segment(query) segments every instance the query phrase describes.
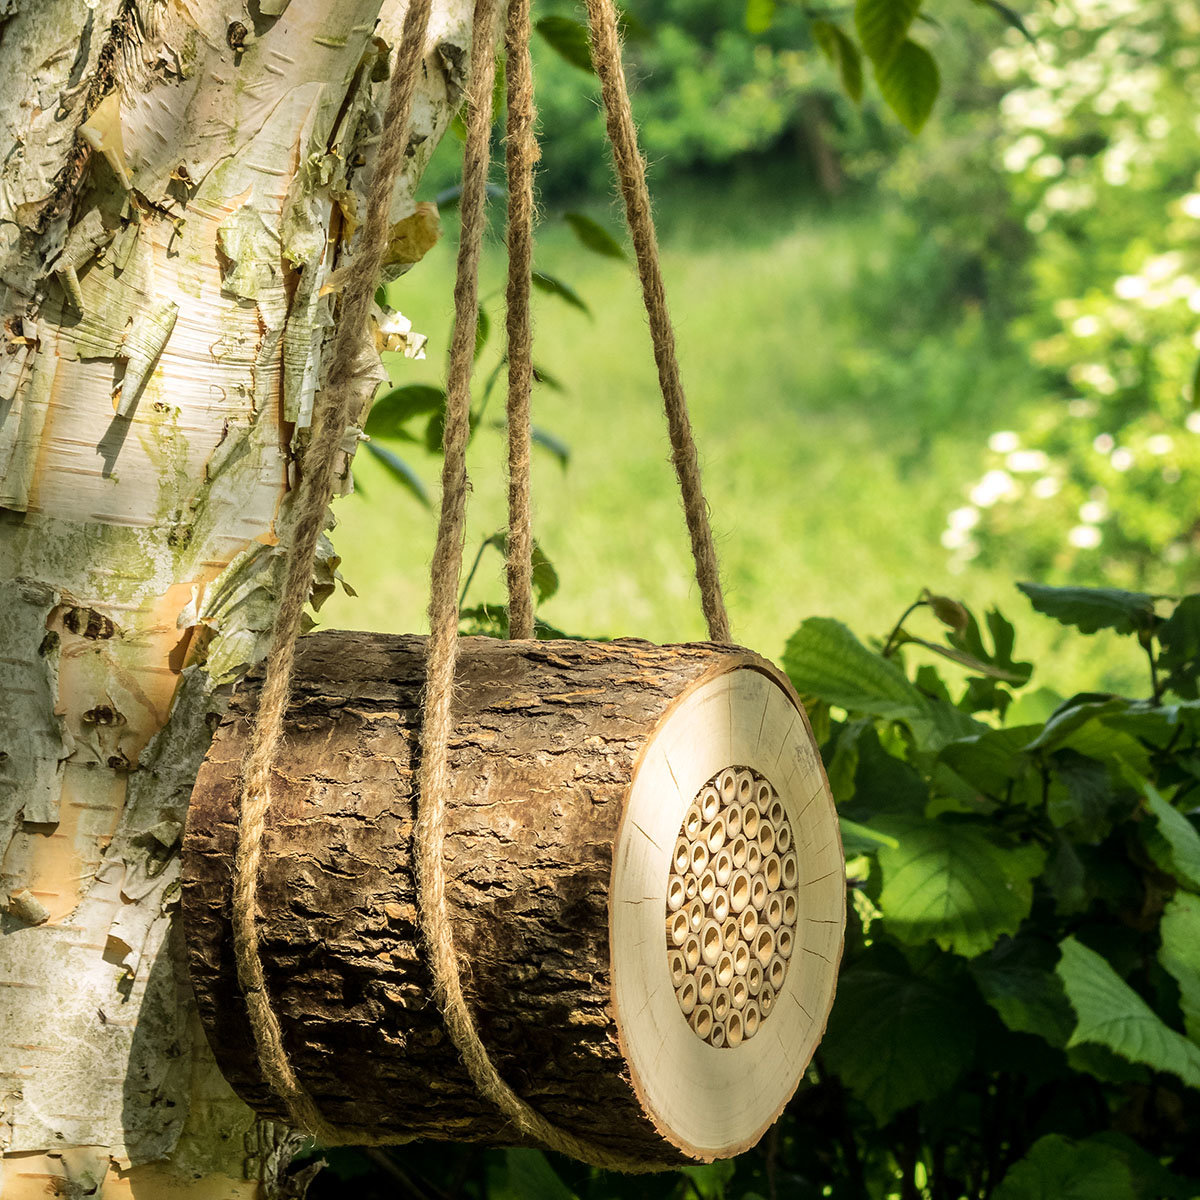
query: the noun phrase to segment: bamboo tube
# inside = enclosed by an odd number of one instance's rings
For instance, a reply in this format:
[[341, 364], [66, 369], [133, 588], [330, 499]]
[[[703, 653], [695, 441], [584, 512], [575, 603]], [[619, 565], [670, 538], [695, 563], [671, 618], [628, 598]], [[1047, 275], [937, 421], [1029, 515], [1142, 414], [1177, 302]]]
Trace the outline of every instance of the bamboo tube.
[[734, 977], [734, 971], [732, 954], [727, 951], [719, 957], [715, 970], [715, 975], [718, 986], [724, 988], [728, 988]]
[[751, 958], [748, 946], [743, 942], [738, 941], [732, 952], [735, 976], [744, 976], [750, 966]]
[[742, 1015], [745, 1038], [753, 1037], [761, 1023], [760, 1009], [756, 1001], [748, 1000]]
[[668, 883], [667, 892], [667, 906], [669, 911], [674, 912], [682, 908], [686, 901], [686, 882], [684, 878], [678, 875], [672, 875]]
[[678, 989], [682, 984], [688, 973], [684, 954], [679, 950], [671, 950], [668, 959], [672, 982], [672, 986]]
[[778, 890], [781, 885], [782, 877], [781, 861], [779, 855], [772, 853], [765, 857], [762, 864], [761, 871], [765, 878], [769, 890], [773, 892]]
[[752, 950], [760, 965], [765, 969], [770, 961], [775, 949], [775, 940], [773, 932], [768, 926], [760, 925], [756, 933], [752, 946]]
[[769, 806], [774, 798], [774, 790], [767, 781], [763, 780], [759, 782], [755, 791], [755, 799], [761, 811], [766, 814]]
[[686, 893], [688, 900], [694, 899], [698, 894], [698, 883], [694, 876], [688, 875], [686, 886]]
[[752, 772], [747, 770], [737, 771], [737, 795], [740, 802], [744, 803], [753, 796], [755, 787], [755, 780]]
[[758, 913], [753, 906], [747, 906], [739, 916], [739, 934], [748, 945], [752, 941], [758, 925]]
[[726, 1030], [723, 1022], [719, 1022], [714, 1019], [714, 1022], [708, 1038], [709, 1043], [714, 1047], [718, 1049], [724, 1047]]
[[732, 855], [728, 847], [721, 849], [712, 861], [718, 885], [724, 888], [728, 883], [735, 866]]
[[760, 845], [757, 839], [748, 841], [745, 865], [745, 869], [752, 875], [756, 873], [760, 869], [762, 858], [762, 853]]
[[707, 1040], [712, 1030], [713, 1018], [710, 1006], [702, 1004], [697, 1006], [690, 1016], [689, 1021], [694, 1031], [701, 1037]]
[[747, 971], [746, 976], [747, 986], [749, 991], [752, 996], [758, 996], [761, 990], [763, 983], [763, 971], [761, 965], [756, 961], [752, 961]]
[[728, 985], [731, 1003], [735, 1009], [743, 1009], [749, 998], [749, 990], [744, 977], [735, 974]]
[[718, 815], [705, 827], [704, 836], [705, 843], [711, 855], [716, 854], [724, 844], [726, 839], [726, 824], [723, 816]]
[[730, 1013], [725, 1022], [724, 1037], [725, 1045], [731, 1048], [735, 1048], [742, 1042], [744, 1035], [743, 1019], [740, 1013], [735, 1010]]
[[689, 903], [687, 910], [689, 926], [692, 933], [699, 933], [706, 915], [705, 905], [699, 897]]
[[776, 998], [776, 994], [769, 984], [764, 981], [758, 999], [759, 1009], [763, 1018], [767, 1017], [773, 1008]]
[[694, 840], [699, 834], [703, 826], [702, 812], [698, 803], [693, 802], [686, 812], [683, 824], [684, 834], [689, 841]]
[[674, 946], [681, 947], [687, 941], [690, 930], [690, 925], [687, 912], [680, 912], [673, 914], [668, 920], [667, 925], [669, 939]]
[[718, 921], [723, 923], [729, 917], [730, 907], [728, 888], [716, 888], [711, 899], [711, 910], [714, 918]]
[[676, 997], [684, 1017], [690, 1016], [697, 1004], [697, 989], [695, 980], [688, 975], [676, 992]]
[[752, 876], [744, 869], [733, 872], [728, 889], [731, 912], [738, 914], [750, 903]]
[[792, 929], [786, 926], [779, 929], [776, 936], [777, 951], [785, 960], [791, 957], [794, 947], [794, 935]]
[[733, 839], [729, 847], [733, 869], [739, 869], [745, 866], [748, 846], [747, 840], [744, 836], [740, 835]]
[[787, 967], [786, 961], [781, 955], [775, 954], [764, 972], [767, 982], [776, 993], [781, 989], [786, 975]]
[[773, 825], [768, 821], [763, 820], [760, 824], [758, 830], [758, 840], [762, 854], [766, 856], [770, 855], [774, 849], [775, 843], [775, 830]]
[[685, 875], [689, 869], [691, 861], [691, 844], [686, 838], [680, 837], [676, 842], [673, 854], [673, 864], [676, 875]]
[[721, 796], [715, 787], [709, 786], [703, 789], [698, 801], [703, 821], [707, 823], [715, 817], [721, 808]]
[[734, 838], [741, 832], [742, 820], [742, 810], [740, 805], [736, 804], [729, 805], [724, 813], [727, 831], [727, 835], [730, 839]]
[[699, 968], [695, 973], [695, 977], [699, 1002], [705, 1004], [710, 1004], [717, 987], [715, 974], [712, 968], [706, 965]]
[[691, 869], [697, 876], [701, 875], [707, 866], [709, 858], [709, 852], [703, 841], [697, 841], [690, 846], [690, 863]]
[[717, 782], [722, 800], [727, 804], [733, 802], [737, 793], [737, 774], [731, 767], [721, 772]]
[[688, 970], [692, 971], [696, 969], [701, 960], [701, 951], [699, 938], [694, 934], [690, 934], [684, 944], [682, 950]]
[[721, 927], [715, 920], [707, 919], [703, 922], [700, 932], [701, 955], [705, 964], [709, 966], [715, 965], [722, 951], [723, 945]]
[[784, 903], [782, 895], [774, 891], [768, 898], [763, 911], [767, 923], [773, 930], [778, 930], [782, 924]]
[[705, 870], [699, 881], [699, 898], [705, 906], [711, 906], [717, 887], [716, 873], [710, 868]]
[[748, 840], [756, 839], [761, 819], [760, 811], [757, 805], [751, 802], [742, 805], [742, 832]]
[[771, 802], [769, 810], [769, 818], [773, 826], [777, 829], [786, 823], [786, 814], [782, 802], [775, 796]]
[[776, 849], [781, 855], [790, 850], [792, 843], [792, 831], [790, 823], [785, 821], [776, 827]]
[[796, 898], [793, 894], [789, 893], [784, 895], [783, 906], [783, 920], [785, 926], [795, 926], [798, 915], [798, 904]]
[[797, 856], [793, 851], [781, 856], [781, 865], [782, 881], [785, 888], [791, 889], [797, 886], [799, 877]]
[[770, 890], [765, 876], [760, 872], [752, 877], [750, 885], [750, 898], [752, 906], [761, 913]]
[[740, 937], [737, 918], [728, 915], [722, 924], [722, 938], [724, 949], [728, 952], [734, 952], [739, 944]]
[[718, 1023], [723, 1022], [728, 1015], [732, 1007], [729, 990], [725, 987], [718, 987], [713, 997], [711, 1004], [714, 1022]]

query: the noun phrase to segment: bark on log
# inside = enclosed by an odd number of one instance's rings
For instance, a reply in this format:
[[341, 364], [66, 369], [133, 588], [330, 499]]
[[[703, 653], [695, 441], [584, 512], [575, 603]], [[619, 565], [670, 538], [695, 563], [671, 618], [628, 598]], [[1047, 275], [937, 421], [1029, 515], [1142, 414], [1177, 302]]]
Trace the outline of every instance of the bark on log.
[[[505, 642], [465, 638], [459, 668], [446, 845], [449, 907], [466, 991], [483, 1039], [502, 1074], [526, 1101], [557, 1123], [631, 1158], [658, 1164], [734, 1153], [757, 1140], [798, 1084], [829, 1010], [845, 912], [840, 850], [828, 789], [795, 696], [775, 669], [749, 652], [706, 644], [660, 647], [643, 642]], [[334, 1124], [372, 1127], [384, 1135], [510, 1143], [501, 1117], [477, 1096], [443, 1027], [425, 960], [412, 866], [413, 783], [424, 669], [424, 638], [329, 632], [302, 640], [284, 753], [275, 771], [259, 894], [262, 943], [268, 983], [296, 1070]], [[669, 973], [665, 896], [675, 838], [697, 788], [671, 779], [686, 758], [701, 773], [737, 750], [702, 732], [702, 747], [687, 742], [705, 723], [704, 702], [723, 723], [771, 743], [752, 766], [775, 774], [807, 853], [802, 852], [800, 949], [791, 965], [797, 1007], [777, 1016], [776, 1035], [790, 1041], [783, 1073], [770, 1017], [757, 1040], [717, 1050], [693, 1034], [677, 1004]], [[283, 1115], [260, 1075], [233, 962], [229, 914], [238, 775], [255, 701], [254, 684], [240, 694], [214, 742], [195, 787], [184, 846], [183, 915], [196, 998], [216, 1057], [236, 1090], [261, 1114]], [[688, 1070], [715, 1081], [741, 1064], [747, 1111], [711, 1114], [730, 1099], [726, 1082], [715, 1099], [664, 1101], [659, 1068], [689, 1093]], [[639, 1045], [656, 1032], [646, 1021], [669, 1025], [658, 1048], [677, 1046], [684, 1061], [652, 1065]], [[618, 909], [640, 912], [654, 946], [643, 964]]]

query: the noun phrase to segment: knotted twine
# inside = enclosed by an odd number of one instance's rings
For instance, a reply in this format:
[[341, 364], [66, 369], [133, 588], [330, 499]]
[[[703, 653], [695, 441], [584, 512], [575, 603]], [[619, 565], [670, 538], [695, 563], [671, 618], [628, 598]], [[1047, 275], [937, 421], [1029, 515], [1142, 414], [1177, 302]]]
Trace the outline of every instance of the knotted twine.
[[[445, 897], [444, 830], [465, 512], [471, 376], [478, 320], [478, 265], [484, 228], [494, 74], [494, 1], [476, 0], [455, 298], [443, 439], [442, 502], [432, 566], [418, 810], [414, 834], [419, 903], [435, 989], [450, 1036], [479, 1092], [503, 1113], [521, 1135], [602, 1168], [630, 1171], [653, 1170], [553, 1125], [517, 1095], [501, 1077], [481, 1039], [465, 999]], [[362, 249], [350, 265], [328, 381], [314, 407], [314, 432], [304, 462], [294, 537], [243, 782], [233, 894], [235, 955], [264, 1077], [283, 1103], [293, 1123], [330, 1143], [379, 1140], [370, 1130], [331, 1127], [291, 1066], [266, 988], [256, 924], [257, 877], [272, 765], [279, 745], [294, 664], [294, 651], [330, 493], [337, 450], [362, 387], [358, 382], [371, 299], [382, 258], [391, 193], [405, 146], [416, 72], [428, 24], [430, 0], [413, 0], [406, 17], [385, 118], [384, 137], [370, 191]], [[728, 623], [661, 274], [649, 197], [621, 61], [616, 17], [611, 0], [588, 0], [593, 57], [602, 85], [609, 134], [635, 249], [705, 617], [712, 641], [729, 641]], [[508, 175], [510, 188], [508, 305], [510, 525], [508, 547], [510, 636], [532, 637], [529, 396], [532, 378], [529, 296], [532, 258], [533, 168], [536, 159], [528, 0], [509, 0], [507, 35], [509, 59]]]

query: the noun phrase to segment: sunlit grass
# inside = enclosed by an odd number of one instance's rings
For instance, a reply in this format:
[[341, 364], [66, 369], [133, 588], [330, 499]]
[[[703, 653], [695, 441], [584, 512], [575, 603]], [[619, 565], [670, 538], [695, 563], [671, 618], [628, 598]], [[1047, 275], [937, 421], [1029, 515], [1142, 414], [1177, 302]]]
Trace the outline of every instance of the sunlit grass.
[[[1011, 424], [1015, 408], [1038, 394], [1031, 370], [972, 314], [950, 310], [932, 323], [895, 234], [878, 211], [860, 206], [825, 212], [788, 195], [778, 179], [758, 208], [746, 180], [732, 192], [695, 184], [661, 203], [664, 264], [688, 393], [719, 545], [735, 638], [773, 657], [806, 615], [836, 615], [863, 636], [884, 633], [922, 586], [960, 596], [978, 610], [997, 603], [1018, 624], [1019, 646], [1042, 664], [1035, 680], [1065, 693], [1098, 681], [1142, 687], [1136, 654], [1075, 637], [1062, 649], [1054, 626], [1031, 613], [1003, 569], [975, 567], [951, 576], [939, 538], [948, 512], [979, 473], [979, 451], [989, 432]], [[561, 223], [548, 220], [539, 242], [538, 267], [571, 283], [590, 305], [594, 320], [551, 297], [537, 296], [536, 360], [563, 382], [565, 392], [537, 388], [534, 421], [570, 446], [566, 471], [545, 451], [535, 456], [536, 536], [560, 572], [562, 586], [540, 615], [569, 632], [679, 641], [704, 636], [636, 279], [630, 266], [582, 252]], [[357, 598], [338, 595], [322, 612], [323, 624], [386, 631], [423, 630], [434, 519], [362, 453], [354, 466], [364, 494], [340, 502], [334, 540]], [[428, 361], [400, 364], [397, 382], [440, 382], [450, 321], [454, 239], [448, 236], [421, 265], [392, 288], [392, 299], [430, 340]], [[471, 449], [472, 493], [466, 554], [504, 523], [502, 399], [498, 389]], [[479, 367], [481, 379], [499, 358], [503, 261], [494, 245], [486, 257], [482, 287], [493, 315], [493, 334]], [[468, 602], [503, 598], [499, 556], [487, 552]], [[435, 492], [439, 462], [416, 445], [395, 447]], [[615, 228], [613, 214], [593, 210]]]

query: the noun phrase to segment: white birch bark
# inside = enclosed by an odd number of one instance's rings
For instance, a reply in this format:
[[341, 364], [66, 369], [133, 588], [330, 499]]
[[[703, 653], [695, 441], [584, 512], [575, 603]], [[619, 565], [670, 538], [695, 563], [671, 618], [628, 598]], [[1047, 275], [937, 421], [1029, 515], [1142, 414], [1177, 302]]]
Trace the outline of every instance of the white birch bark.
[[[194, 1014], [174, 926], [179, 837], [190, 791], [223, 689], [261, 655], [288, 533], [293, 453], [306, 432], [333, 300], [321, 288], [352, 233], [386, 88], [384, 65], [404, 10], [396, 0], [0, 0], [0, 266], [5, 320], [0, 368], [0, 1122], [0, 1194], [8, 1200], [39, 1196], [229, 1197], [273, 1192], [293, 1145], [285, 1133], [253, 1119], [216, 1072]], [[394, 219], [413, 213], [412, 188], [459, 101], [471, 29], [467, 0], [438, 0], [413, 118], [419, 144], [395, 198]], [[334, 564], [327, 550], [317, 589], [331, 587]]]

